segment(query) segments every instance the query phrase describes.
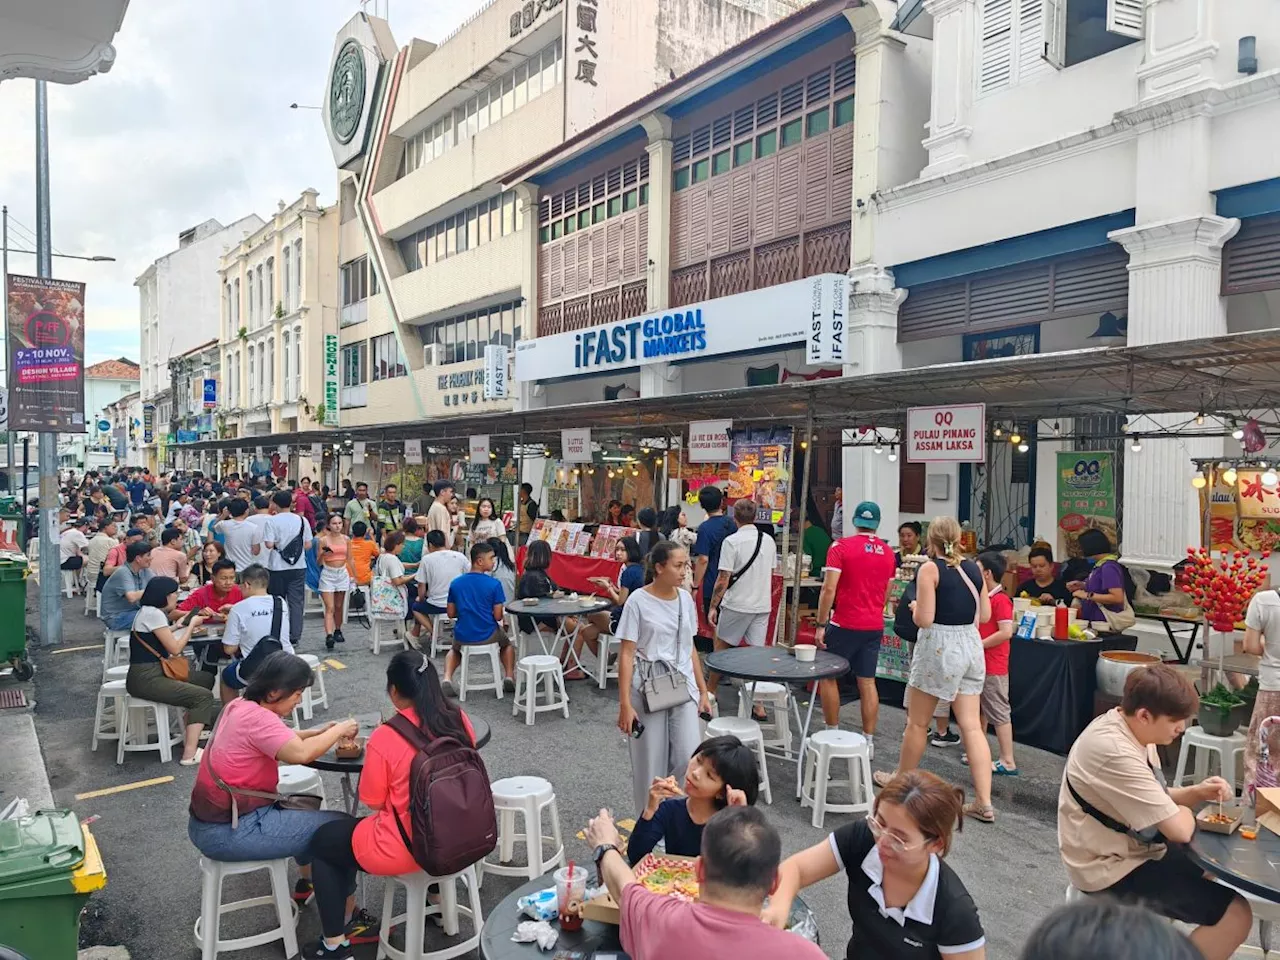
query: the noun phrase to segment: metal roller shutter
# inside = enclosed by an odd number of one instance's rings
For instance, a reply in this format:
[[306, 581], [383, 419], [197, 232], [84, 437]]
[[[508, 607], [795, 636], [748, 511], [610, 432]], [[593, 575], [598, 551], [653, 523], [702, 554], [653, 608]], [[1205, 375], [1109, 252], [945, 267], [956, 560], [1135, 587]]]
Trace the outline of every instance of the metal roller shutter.
[[1239, 232], [1224, 246], [1222, 266], [1222, 295], [1258, 292], [1280, 289], [1280, 216], [1267, 216], [1243, 220]]

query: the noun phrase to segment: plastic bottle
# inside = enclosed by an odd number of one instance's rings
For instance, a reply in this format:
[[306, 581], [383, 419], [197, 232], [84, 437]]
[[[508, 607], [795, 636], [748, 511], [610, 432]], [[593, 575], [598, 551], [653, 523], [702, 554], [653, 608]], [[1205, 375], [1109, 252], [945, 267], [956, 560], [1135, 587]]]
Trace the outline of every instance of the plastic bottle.
[[1055, 641], [1065, 641], [1069, 639], [1069, 617], [1068, 608], [1060, 599], [1055, 606], [1054, 617], [1053, 637]]

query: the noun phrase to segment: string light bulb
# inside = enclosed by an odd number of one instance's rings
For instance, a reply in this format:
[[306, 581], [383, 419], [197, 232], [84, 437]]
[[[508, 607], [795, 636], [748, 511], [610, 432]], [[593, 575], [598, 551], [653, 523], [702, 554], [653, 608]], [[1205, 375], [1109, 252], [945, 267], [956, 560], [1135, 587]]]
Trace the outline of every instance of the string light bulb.
[[879, 437], [877, 435], [874, 447], [873, 452], [877, 455], [883, 454], [884, 450], [882, 443]]
[[1229, 467], [1221, 473], [1221, 478], [1226, 484], [1233, 485], [1237, 482], [1238, 475], [1235, 467]]
[[1234, 427], [1231, 433], [1232, 438], [1238, 441], [1243, 439], [1244, 435], [1244, 429], [1237, 423]]
[[596, 471], [594, 467], [592, 467], [588, 469], [588, 474], [593, 476], [594, 475]]
[[898, 456], [897, 451], [895, 446], [891, 446], [889, 452], [888, 457], [888, 461], [892, 463], [897, 461]]
[[1029, 444], [1024, 441], [1018, 444], [1016, 449], [1019, 453], [1026, 454], [1029, 450]]
[[1203, 426], [1205, 422], [1206, 418], [1206, 414], [1202, 411], [1197, 413], [1195, 420], [1195, 423], [1199, 426]]
[[1016, 427], [1009, 437], [1009, 442], [1014, 445], [1021, 445], [1024, 438], [1017, 432]]
[[1130, 449], [1134, 452], [1140, 452], [1142, 449], [1141, 435], [1134, 434], [1131, 442]]
[[993, 433], [996, 438], [1001, 438], [1003, 435], [1003, 429], [997, 424], [994, 429]]
[[650, 448], [646, 446], [642, 448], [642, 453], [646, 455], [650, 454]]
[[1054, 437], [1059, 437], [1061, 434], [1061, 427], [1059, 421], [1054, 421], [1052, 429]]
[[1207, 485], [1207, 480], [1202, 472], [1197, 471], [1193, 476], [1191, 482], [1193, 487], [1197, 489], [1204, 489]]
[[1120, 428], [1122, 433], [1128, 433], [1130, 429], [1130, 424], [1129, 424], [1127, 416], [1125, 416], [1121, 423]]
[[808, 449], [808, 441], [803, 439], [800, 443], [801, 449]]

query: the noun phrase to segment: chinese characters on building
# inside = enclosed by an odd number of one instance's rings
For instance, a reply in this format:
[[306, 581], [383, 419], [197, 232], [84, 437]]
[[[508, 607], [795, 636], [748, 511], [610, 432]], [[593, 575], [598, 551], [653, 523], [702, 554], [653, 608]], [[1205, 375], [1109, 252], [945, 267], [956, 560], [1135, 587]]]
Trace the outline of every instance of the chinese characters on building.
[[510, 15], [510, 37], [515, 38], [533, 25], [543, 12], [550, 12], [560, 4], [561, 0], [527, 0], [520, 9]]
[[596, 77], [599, 55], [596, 44], [598, 0], [578, 0], [576, 8], [576, 25], [580, 35], [574, 53], [579, 55], [576, 73], [574, 79], [592, 86], [599, 86]]

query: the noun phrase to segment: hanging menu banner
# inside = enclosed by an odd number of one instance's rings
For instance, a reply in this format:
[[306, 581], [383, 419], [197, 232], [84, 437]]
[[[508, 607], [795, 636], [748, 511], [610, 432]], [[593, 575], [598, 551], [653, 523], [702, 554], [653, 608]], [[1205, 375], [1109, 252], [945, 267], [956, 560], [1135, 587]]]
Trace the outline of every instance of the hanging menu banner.
[[422, 463], [422, 441], [419, 439], [408, 439], [404, 441], [404, 457], [407, 464], [417, 465]]
[[314, 442], [311, 444], [310, 455], [310, 459], [319, 464], [323, 459], [323, 446], [321, 442]]
[[575, 428], [573, 429], [562, 429], [562, 453], [561, 460], [573, 463], [584, 463], [592, 461], [591, 432], [589, 428]]
[[490, 458], [490, 442], [489, 435], [474, 435], [469, 438], [469, 462], [474, 466], [488, 466]]
[[363, 464], [365, 458], [366, 446], [366, 441], [353, 441], [353, 464]]
[[731, 440], [732, 420], [713, 420], [711, 421], [697, 421], [689, 423], [689, 436], [688, 461], [694, 463], [719, 463], [731, 461]]
[[946, 463], [983, 463], [986, 459], [985, 439], [986, 435], [985, 403], [927, 407], [914, 407], [907, 410], [906, 460], [915, 463], [941, 462]]
[[1059, 451], [1057, 455], [1058, 479], [1058, 524], [1065, 555], [1069, 557], [1080, 556], [1077, 541], [1082, 531], [1093, 528], [1100, 529], [1106, 533], [1114, 547], [1118, 541], [1116, 509], [1114, 458], [1110, 451]]

